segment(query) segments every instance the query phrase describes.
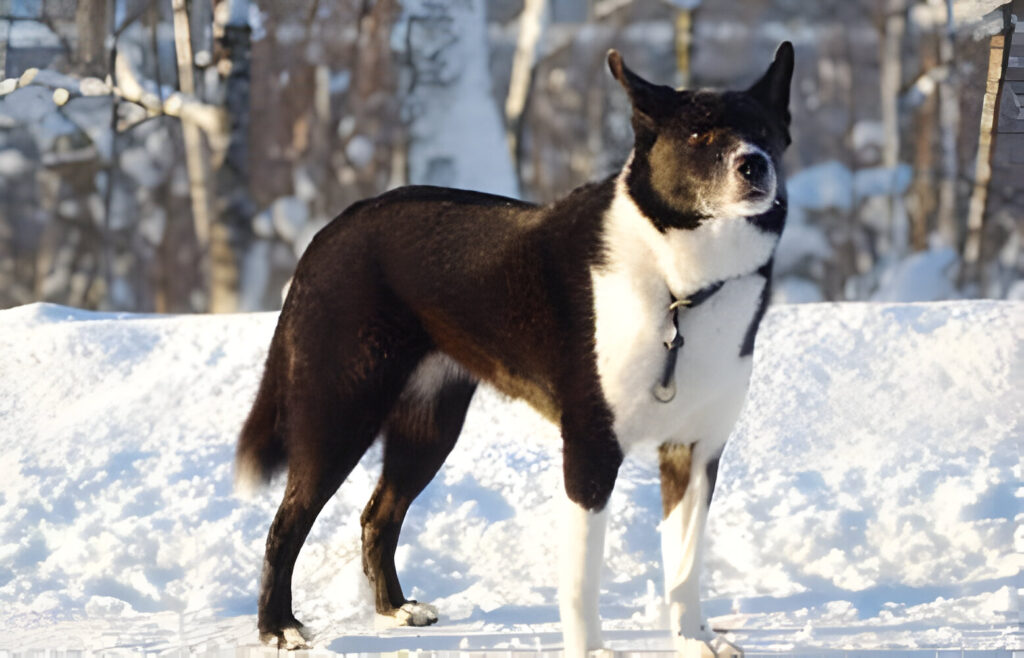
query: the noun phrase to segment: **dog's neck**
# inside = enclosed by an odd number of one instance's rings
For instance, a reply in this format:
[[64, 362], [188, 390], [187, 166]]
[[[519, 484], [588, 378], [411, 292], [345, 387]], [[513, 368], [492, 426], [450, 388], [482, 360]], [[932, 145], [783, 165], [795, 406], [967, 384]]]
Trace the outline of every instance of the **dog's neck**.
[[754, 272], [770, 259], [778, 240], [778, 235], [759, 228], [743, 217], [709, 218], [693, 229], [668, 229], [661, 233], [631, 197], [626, 181], [633, 154], [615, 181], [615, 194], [605, 217], [605, 237], [610, 269], [623, 268], [636, 273], [644, 272], [655, 275], [663, 281], [673, 296], [682, 299], [711, 284]]

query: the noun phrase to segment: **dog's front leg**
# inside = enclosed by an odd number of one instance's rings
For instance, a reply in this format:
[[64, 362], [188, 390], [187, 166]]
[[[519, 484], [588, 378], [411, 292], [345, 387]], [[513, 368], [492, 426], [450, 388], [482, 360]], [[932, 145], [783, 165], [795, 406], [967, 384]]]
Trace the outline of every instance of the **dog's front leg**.
[[564, 502], [562, 525], [558, 531], [562, 534], [559, 565], [559, 609], [562, 626], [565, 658], [582, 658], [589, 651], [602, 648], [600, 621], [598, 606], [601, 572], [608, 508], [598, 511], [588, 510], [567, 498]]
[[563, 413], [562, 429], [564, 442], [563, 463], [565, 493], [563, 524], [558, 530], [562, 535], [560, 552], [559, 607], [563, 631], [565, 658], [581, 658], [602, 647], [598, 604], [608, 503], [623, 455], [611, 428], [610, 417], [603, 409], [586, 410], [580, 406], [573, 409], [578, 413]]
[[701, 611], [699, 578], [702, 565], [702, 554], [705, 522], [716, 475], [718, 458], [704, 455], [699, 444], [693, 448], [687, 445], [663, 444], [659, 450], [659, 461], [664, 519], [661, 525], [661, 537], [665, 582], [666, 601], [669, 607], [670, 623], [676, 652], [685, 658], [742, 657], [741, 651], [723, 639], [716, 636]]

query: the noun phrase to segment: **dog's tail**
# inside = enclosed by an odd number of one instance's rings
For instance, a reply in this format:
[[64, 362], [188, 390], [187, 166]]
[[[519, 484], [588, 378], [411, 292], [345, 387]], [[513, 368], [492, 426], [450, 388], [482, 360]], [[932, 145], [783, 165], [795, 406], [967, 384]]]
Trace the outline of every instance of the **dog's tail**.
[[268, 483], [274, 474], [285, 465], [287, 457], [284, 441], [276, 429], [278, 425], [279, 401], [278, 381], [280, 376], [281, 357], [276, 335], [271, 344], [263, 375], [255, 401], [241, 431], [236, 451], [234, 479], [235, 491], [244, 498], [250, 498], [264, 485]]

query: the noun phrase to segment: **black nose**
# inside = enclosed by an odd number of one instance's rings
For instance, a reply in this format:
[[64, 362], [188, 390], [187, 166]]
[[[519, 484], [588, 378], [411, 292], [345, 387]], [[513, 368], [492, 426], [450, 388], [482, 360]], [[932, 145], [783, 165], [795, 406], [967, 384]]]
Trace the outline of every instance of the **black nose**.
[[737, 170], [742, 177], [751, 184], [756, 185], [766, 180], [770, 166], [768, 159], [764, 155], [755, 152], [751, 152], [739, 156], [736, 161], [736, 166]]

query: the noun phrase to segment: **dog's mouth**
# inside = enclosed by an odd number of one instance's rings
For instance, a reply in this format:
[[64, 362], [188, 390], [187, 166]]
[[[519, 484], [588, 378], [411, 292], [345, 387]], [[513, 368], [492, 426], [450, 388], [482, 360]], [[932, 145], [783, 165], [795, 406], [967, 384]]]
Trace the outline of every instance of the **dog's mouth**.
[[750, 190], [747, 193], [744, 198], [745, 201], [756, 202], [762, 201], [770, 197], [771, 193], [766, 189], [755, 186], [751, 186]]

